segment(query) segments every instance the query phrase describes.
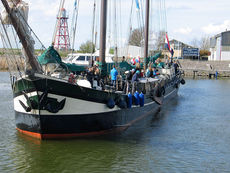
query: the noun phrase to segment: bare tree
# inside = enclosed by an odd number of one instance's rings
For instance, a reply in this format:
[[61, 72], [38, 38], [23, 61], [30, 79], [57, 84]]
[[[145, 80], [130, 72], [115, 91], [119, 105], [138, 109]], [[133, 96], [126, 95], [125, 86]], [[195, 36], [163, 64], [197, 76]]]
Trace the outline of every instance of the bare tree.
[[143, 35], [143, 29], [139, 28], [135, 29], [134, 29], [130, 35], [129, 40], [129, 45], [138, 46], [140, 47], [142, 44], [141, 45], [143, 38], [144, 40]]
[[209, 50], [210, 46], [210, 37], [206, 36], [205, 36], [201, 38], [200, 45], [200, 49], [203, 50]]
[[191, 46], [198, 48], [200, 48], [202, 50], [209, 50], [210, 46], [210, 37], [206, 36], [204, 36], [199, 40], [195, 38], [190, 42]]
[[164, 49], [165, 38], [166, 32], [164, 31], [160, 31], [157, 33], [156, 46], [157, 50], [161, 50]]
[[200, 46], [200, 41], [196, 38], [194, 38], [190, 43], [190, 45], [196, 48], [199, 48]]

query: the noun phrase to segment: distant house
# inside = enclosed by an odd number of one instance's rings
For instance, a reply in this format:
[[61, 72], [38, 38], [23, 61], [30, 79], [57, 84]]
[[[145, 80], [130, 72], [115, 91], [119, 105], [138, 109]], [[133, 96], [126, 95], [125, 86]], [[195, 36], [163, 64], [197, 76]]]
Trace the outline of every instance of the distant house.
[[216, 35], [210, 39], [210, 49], [211, 55], [209, 56], [209, 60], [212, 61], [230, 61], [230, 31], [225, 31], [227, 32], [223, 32], [217, 35]]
[[[174, 53], [173, 57], [179, 59], [198, 59], [199, 55], [199, 53], [198, 48], [196, 48], [194, 47], [177, 40], [174, 39], [168, 42], [170, 42], [170, 47], [173, 49]], [[165, 53], [168, 57], [172, 57], [171, 56], [170, 52], [166, 50], [165, 52], [164, 50], [164, 55]], [[185, 54], [184, 50], [185, 51], [189, 52], [193, 53], [193, 54]], [[196, 51], [195, 54], [194, 54], [194, 51]]]

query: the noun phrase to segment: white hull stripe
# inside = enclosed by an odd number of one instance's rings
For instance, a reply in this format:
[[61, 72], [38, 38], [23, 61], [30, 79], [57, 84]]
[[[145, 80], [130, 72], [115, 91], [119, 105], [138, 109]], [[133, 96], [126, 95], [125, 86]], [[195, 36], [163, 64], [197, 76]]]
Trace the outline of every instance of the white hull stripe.
[[[56, 114], [48, 112], [49, 111], [44, 110], [40, 110], [40, 114], [43, 115], [74, 115], [78, 114], [80, 115], [89, 114], [104, 113], [108, 112], [117, 111], [121, 109], [117, 106], [116, 105], [113, 109], [109, 109], [106, 105], [101, 103], [97, 103], [89, 101], [67, 97], [52, 94], [48, 94], [48, 97], [54, 98], [58, 99], [59, 102], [65, 98], [66, 98], [66, 102], [64, 108], [57, 113]], [[14, 107], [15, 111], [28, 114], [34, 114], [39, 115], [39, 110], [33, 110], [30, 112], [26, 112], [19, 102], [20, 99], [27, 107], [27, 101], [24, 95], [17, 96], [19, 97], [14, 98]], [[27, 94], [29, 97], [38, 95], [37, 94], [37, 92], [32, 92]], [[172, 93], [176, 91], [176, 89], [175, 89], [165, 96], [164, 97], [165, 99], [171, 95]], [[148, 106], [152, 104], [155, 104], [155, 100], [151, 102], [146, 104], [143, 106]], [[132, 107], [135, 108], [140, 106], [133, 105]], [[40, 93], [39, 93], [40, 95], [42, 94]]]
[[[56, 114], [48, 112], [49, 111], [44, 110], [40, 110], [40, 114], [43, 115], [74, 115], [78, 114], [82, 115], [85, 114], [89, 114], [102, 113], [116, 111], [121, 109], [117, 106], [116, 105], [113, 109], [109, 109], [105, 104], [82, 100], [73, 98], [56, 95], [52, 94], [48, 94], [48, 97], [54, 98], [58, 99], [59, 102], [64, 99], [66, 98], [66, 102], [64, 108], [57, 113]], [[23, 113], [31, 114], [35, 114], [39, 115], [39, 110], [33, 110], [30, 112], [26, 112], [19, 102], [20, 99], [26, 106], [28, 106], [27, 103], [26, 98], [22, 95], [19, 96], [15, 98], [14, 99], [14, 107], [15, 111]], [[33, 92], [26, 95], [31, 96], [35, 96], [37, 92]], [[42, 94], [40, 93], [39, 93], [40, 95]]]

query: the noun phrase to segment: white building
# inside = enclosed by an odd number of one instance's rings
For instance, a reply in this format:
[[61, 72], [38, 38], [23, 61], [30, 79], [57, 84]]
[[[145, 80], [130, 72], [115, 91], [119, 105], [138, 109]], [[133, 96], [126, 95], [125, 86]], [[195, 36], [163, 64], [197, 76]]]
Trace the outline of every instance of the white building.
[[223, 32], [215, 36], [210, 39], [210, 49], [211, 55], [209, 56], [209, 60], [212, 61], [230, 61], [230, 31], [225, 31], [227, 32]]
[[128, 46], [121, 48], [118, 49], [118, 57], [120, 57], [124, 56], [132, 58], [137, 57], [144, 57], [144, 48], [142, 47], [135, 46], [129, 45]]

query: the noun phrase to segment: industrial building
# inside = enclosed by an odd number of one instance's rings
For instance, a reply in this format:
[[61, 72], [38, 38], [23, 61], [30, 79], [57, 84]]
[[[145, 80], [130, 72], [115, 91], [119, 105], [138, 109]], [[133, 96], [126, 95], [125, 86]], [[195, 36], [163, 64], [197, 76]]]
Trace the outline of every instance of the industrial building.
[[230, 61], [230, 31], [225, 31], [227, 32], [223, 32], [215, 36], [210, 39], [210, 49], [211, 55], [209, 56], [209, 60], [212, 61]]

